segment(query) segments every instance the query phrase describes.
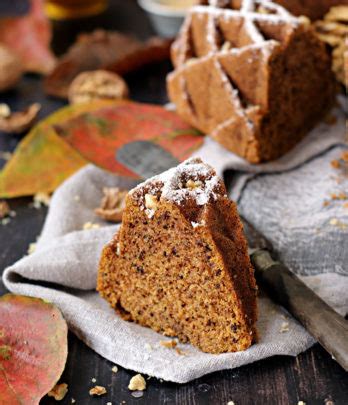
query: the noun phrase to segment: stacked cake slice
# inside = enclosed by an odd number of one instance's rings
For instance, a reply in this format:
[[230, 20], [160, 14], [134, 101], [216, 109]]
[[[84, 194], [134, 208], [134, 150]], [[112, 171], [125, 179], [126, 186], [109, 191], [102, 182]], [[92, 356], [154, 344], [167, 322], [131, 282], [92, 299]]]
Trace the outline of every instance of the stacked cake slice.
[[214, 1], [210, 2], [226, 8], [200, 5], [192, 8], [172, 49], [172, 59], [175, 69], [168, 77], [168, 90], [170, 99], [175, 103], [178, 113], [190, 123], [215, 139], [227, 148], [253, 163], [271, 160], [280, 157], [295, 145], [314, 125], [332, 105], [334, 97], [334, 83], [330, 67], [330, 61], [324, 45], [315, 35], [307, 20], [293, 16], [280, 6], [269, 1], [244, 0], [233, 2]]

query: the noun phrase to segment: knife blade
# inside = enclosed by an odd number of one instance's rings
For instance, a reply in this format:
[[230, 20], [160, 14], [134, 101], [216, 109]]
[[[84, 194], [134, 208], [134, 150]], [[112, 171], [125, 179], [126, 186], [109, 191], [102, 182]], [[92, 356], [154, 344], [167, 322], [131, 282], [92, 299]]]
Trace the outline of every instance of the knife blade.
[[[298, 278], [293, 272], [280, 262], [273, 259], [274, 255], [274, 250], [270, 242], [244, 218], [242, 218], [245, 234], [248, 241], [250, 257], [254, 267], [257, 281], [266, 290], [270, 297], [288, 310], [304, 327], [331, 355], [344, 369], [348, 372], [348, 322], [336, 312]], [[123, 146], [117, 151], [116, 159], [122, 164], [144, 179], [151, 177], [179, 164], [179, 161], [161, 147], [149, 141], [134, 141]]]

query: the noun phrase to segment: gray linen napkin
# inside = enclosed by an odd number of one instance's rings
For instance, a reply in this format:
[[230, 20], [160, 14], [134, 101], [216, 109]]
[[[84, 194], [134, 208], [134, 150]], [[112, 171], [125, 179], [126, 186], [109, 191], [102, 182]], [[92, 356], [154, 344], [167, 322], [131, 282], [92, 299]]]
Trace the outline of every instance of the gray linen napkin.
[[[158, 343], [165, 338], [151, 330], [122, 320], [95, 291], [98, 262], [102, 246], [109, 241], [118, 227], [109, 225], [96, 217], [93, 210], [98, 205], [102, 195], [102, 188], [107, 186], [131, 187], [135, 184], [89, 165], [70, 178], [54, 193], [47, 218], [35, 252], [5, 270], [3, 280], [7, 288], [15, 293], [41, 297], [55, 303], [62, 311], [72, 331], [97, 353], [123, 367], [170, 381], [183, 383], [214, 371], [238, 367], [274, 355], [296, 355], [310, 347], [314, 342], [313, 338], [288, 314], [264, 295], [259, 296], [259, 317], [258, 326], [260, 341], [244, 352], [215, 355], [204, 353], [188, 344], [178, 344], [186, 355], [180, 355]], [[344, 146], [332, 146], [344, 143], [344, 117], [337, 111], [338, 120], [335, 126], [320, 125], [293, 151], [279, 161], [259, 166], [252, 166], [222, 148], [209, 139], [198, 153], [221, 172], [227, 168], [253, 173], [253, 178], [249, 175], [240, 177], [238, 192], [234, 189], [233, 196], [239, 199], [240, 211], [273, 241], [283, 260], [302, 276], [305, 282], [342, 314], [347, 311], [348, 269], [347, 228], [330, 226], [330, 219], [335, 218], [338, 224], [348, 223], [348, 218], [341, 202], [333, 202], [331, 207], [323, 207], [322, 200], [327, 193], [334, 192], [337, 188], [330, 160], [338, 156]], [[101, 224], [99, 229], [82, 230], [84, 224], [89, 221]], [[346, 181], [340, 185], [348, 189]]]

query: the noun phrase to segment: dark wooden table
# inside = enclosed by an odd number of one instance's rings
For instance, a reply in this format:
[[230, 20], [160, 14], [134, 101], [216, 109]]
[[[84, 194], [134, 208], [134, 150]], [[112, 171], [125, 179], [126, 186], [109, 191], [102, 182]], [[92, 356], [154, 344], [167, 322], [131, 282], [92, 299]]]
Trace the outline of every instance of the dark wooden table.
[[[296, 358], [278, 356], [233, 370], [214, 373], [184, 385], [162, 382], [152, 377], [148, 382], [148, 387], [142, 398], [134, 398], [127, 388], [129, 380], [134, 372], [120, 368], [117, 374], [111, 372], [112, 364], [95, 353], [73, 335], [69, 333], [69, 353], [67, 365], [60, 382], [69, 384], [69, 392], [61, 404], [70, 404], [73, 397], [77, 404], [105, 404], [110, 401], [114, 404], [177, 404], [182, 405], [205, 404], [226, 404], [231, 400], [237, 405], [266, 405], [270, 404], [295, 405], [301, 400], [308, 405], [348, 404], [348, 381], [347, 374], [318, 344]], [[29, 207], [30, 197], [10, 200], [11, 209], [17, 211], [17, 216], [6, 226], [0, 226], [0, 271], [26, 254], [29, 243], [34, 241], [40, 233], [46, 214], [46, 208], [37, 209]], [[136, 100], [157, 103], [166, 102], [165, 75], [170, 69], [169, 63], [163, 63], [143, 70], [126, 78], [131, 90], [131, 97]], [[27, 75], [15, 90], [0, 95], [0, 102], [6, 102], [14, 109], [19, 109], [34, 101], [42, 102], [41, 118], [65, 104], [63, 102], [45, 97], [42, 90], [41, 78], [34, 75]], [[111, 1], [111, 6], [104, 22], [106, 26], [133, 33], [141, 37], [145, 37], [152, 33], [147, 19], [132, 0]], [[25, 12], [26, 7], [21, 0], [0, 2], [0, 12]], [[11, 136], [0, 133], [0, 151], [12, 151], [20, 139], [20, 136]], [[92, 378], [96, 378], [97, 384], [106, 386], [108, 394], [99, 398], [90, 397], [88, 391], [93, 385]], [[55, 404], [54, 399], [45, 397], [41, 404]], [[0, 295], [7, 292], [0, 280]], [[6, 162], [0, 160], [0, 167]]]

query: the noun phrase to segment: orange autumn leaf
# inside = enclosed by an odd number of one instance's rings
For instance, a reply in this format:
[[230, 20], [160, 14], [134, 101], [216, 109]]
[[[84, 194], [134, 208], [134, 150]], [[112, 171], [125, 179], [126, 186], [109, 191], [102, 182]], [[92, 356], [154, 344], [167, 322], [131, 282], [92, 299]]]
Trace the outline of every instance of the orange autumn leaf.
[[60, 311], [52, 304], [37, 298], [8, 294], [0, 297], [0, 404], [22, 405], [36, 405], [44, 395], [54, 387], [61, 375], [65, 367], [67, 356], [67, 325]]
[[38, 192], [45, 192], [49, 193], [53, 191], [66, 179], [82, 167], [88, 163], [85, 159], [70, 146], [60, 138], [58, 137], [53, 129], [54, 124], [61, 123], [73, 117], [77, 114], [98, 108], [109, 103], [105, 101], [98, 101], [85, 105], [69, 106], [59, 110], [35, 126], [21, 142], [17, 147], [13, 156], [0, 173], [0, 198], [10, 198], [29, 195], [32, 195]]
[[30, 0], [31, 9], [27, 15], [18, 17], [5, 17], [0, 19], [0, 43], [5, 45], [19, 56], [23, 64], [24, 70], [37, 73], [48, 74], [55, 66], [56, 60], [50, 49], [51, 33], [51, 28], [50, 23], [43, 11], [43, 0]]
[[66, 122], [55, 126], [57, 133], [75, 149], [87, 160], [107, 170], [123, 176], [136, 177], [135, 174], [118, 162], [115, 157], [118, 149], [125, 144], [137, 140], [147, 140], [159, 145], [180, 161], [186, 160], [203, 142], [202, 134], [183, 121], [176, 113], [167, 110], [162, 106], [138, 103], [127, 101], [119, 101], [98, 109], [81, 114]]

